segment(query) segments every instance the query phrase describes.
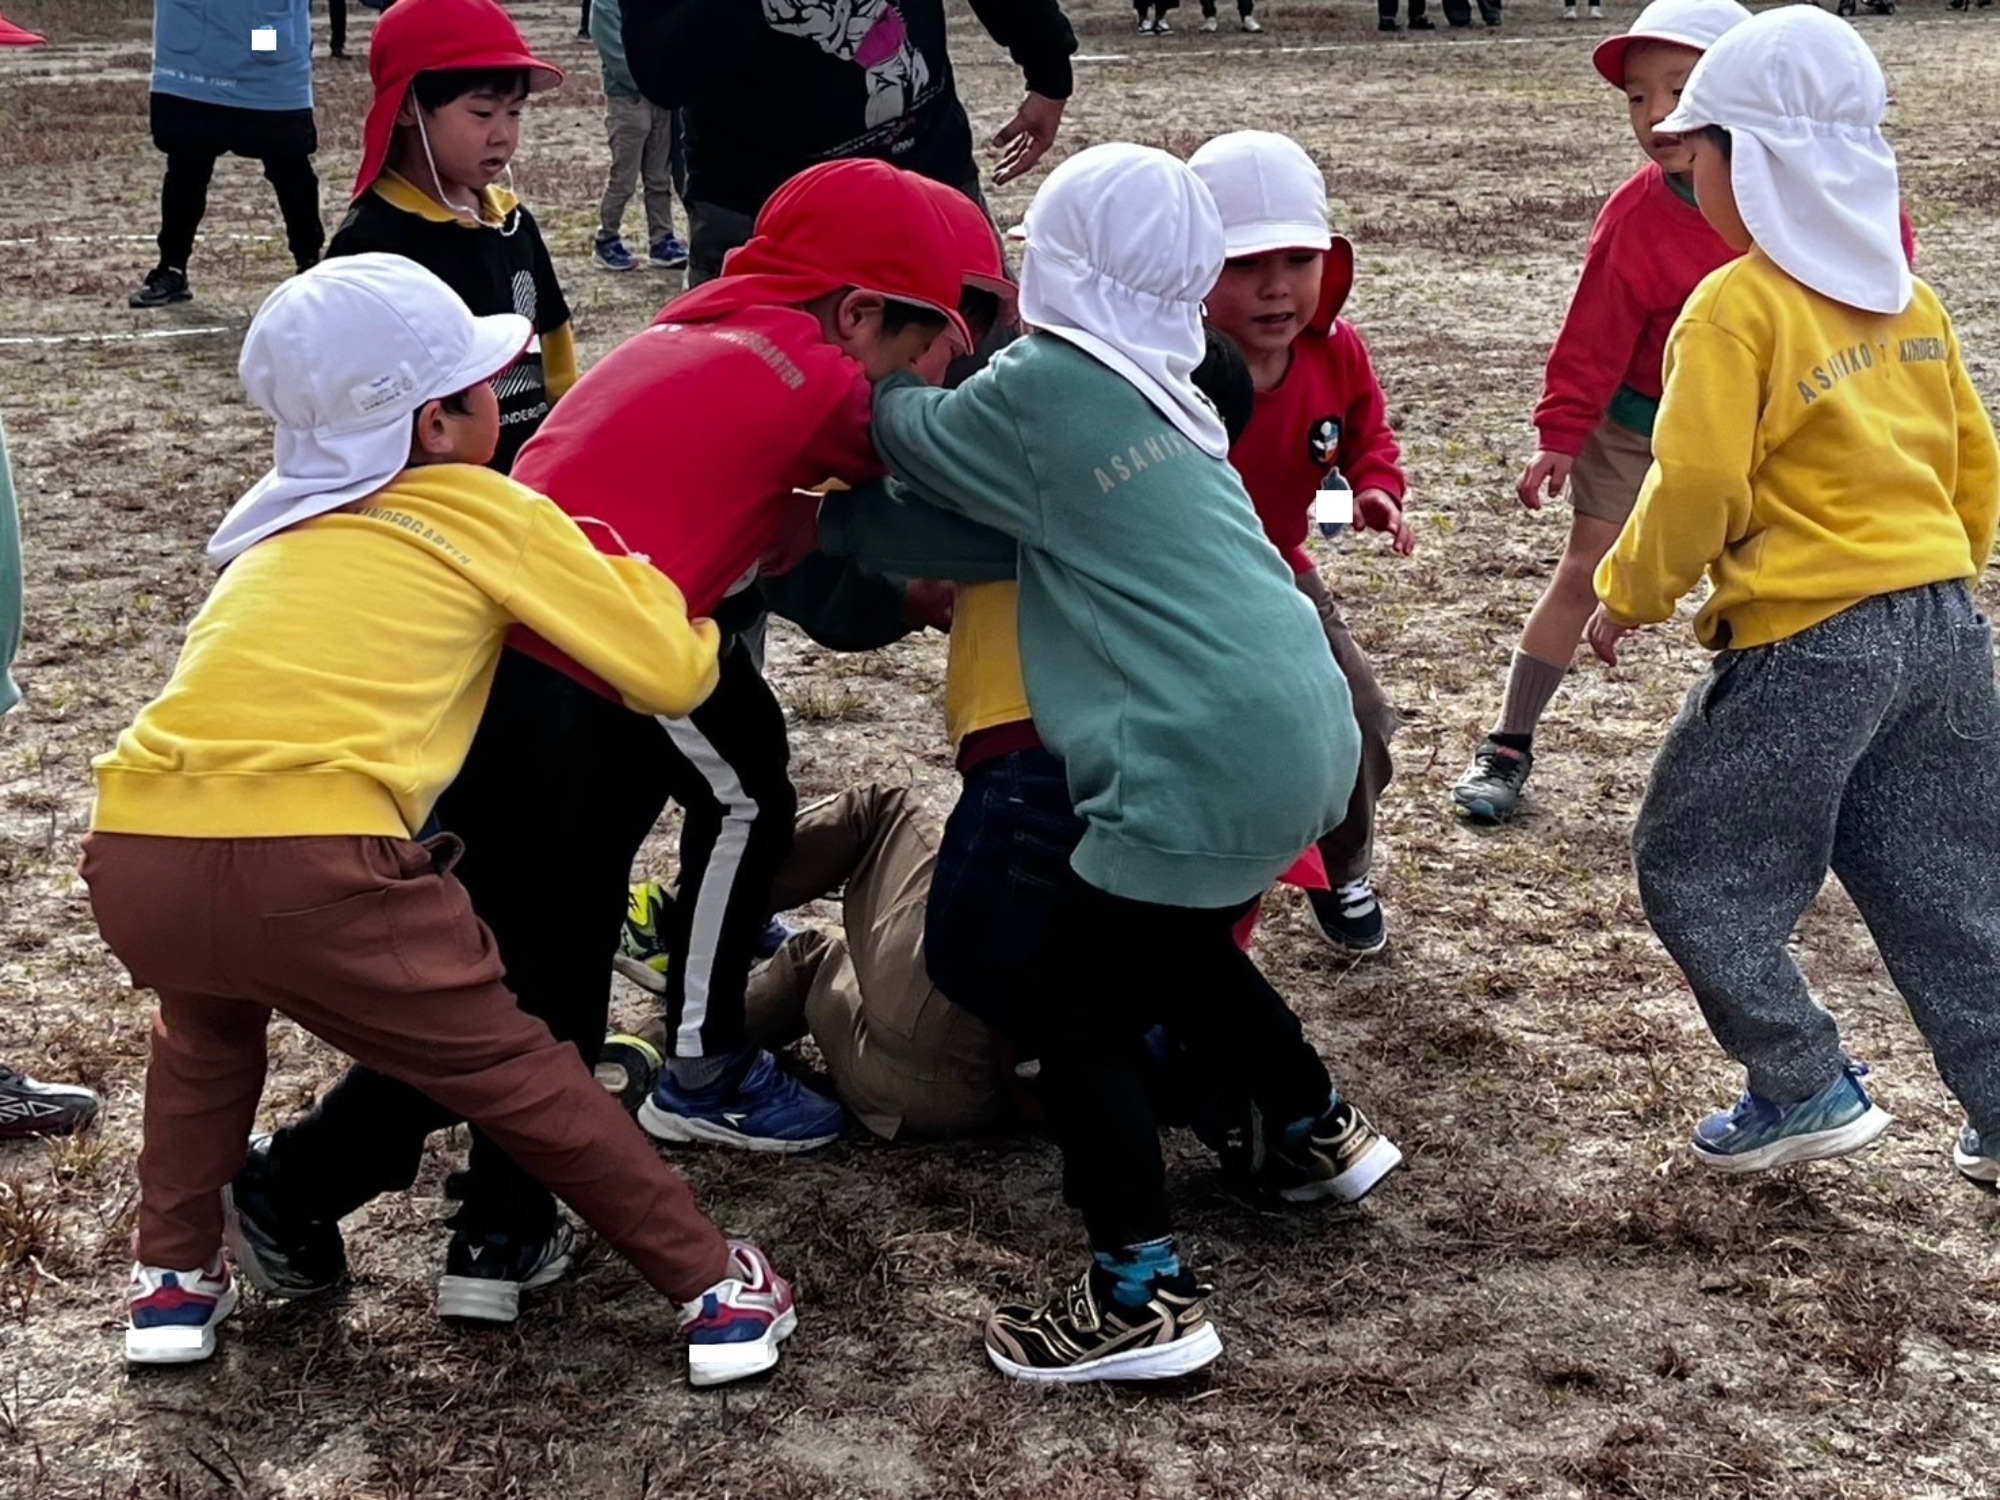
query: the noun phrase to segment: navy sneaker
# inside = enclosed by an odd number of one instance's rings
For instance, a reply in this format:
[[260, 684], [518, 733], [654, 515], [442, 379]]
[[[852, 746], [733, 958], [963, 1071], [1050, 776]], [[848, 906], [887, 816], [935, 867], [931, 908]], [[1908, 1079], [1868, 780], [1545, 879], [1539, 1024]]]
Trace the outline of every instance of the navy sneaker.
[[618, 236], [600, 236], [594, 242], [592, 256], [594, 264], [600, 269], [613, 272], [628, 272], [637, 268], [638, 260]]
[[501, 1233], [474, 1235], [455, 1229], [448, 1248], [445, 1271], [439, 1282], [438, 1309], [440, 1317], [494, 1323], [512, 1323], [518, 1318], [520, 1293], [549, 1285], [560, 1278], [570, 1267], [575, 1247], [575, 1234], [566, 1221], [558, 1217], [547, 1236], [528, 1240]]
[[209, 1266], [185, 1271], [134, 1264], [128, 1288], [128, 1321], [124, 1335], [127, 1362], [143, 1364], [191, 1363], [209, 1358], [216, 1351], [215, 1328], [237, 1305], [238, 1293], [219, 1251]]
[[649, 249], [648, 261], [651, 266], [660, 269], [681, 269], [687, 266], [690, 256], [689, 247], [672, 231], [653, 242]]
[[1709, 1116], [1696, 1127], [1692, 1142], [1695, 1158], [1716, 1169], [1739, 1174], [1762, 1171], [1784, 1165], [1830, 1159], [1849, 1154], [1871, 1144], [1889, 1127], [1894, 1117], [1874, 1104], [1859, 1080], [1868, 1073], [1867, 1066], [1850, 1061], [1836, 1079], [1807, 1100], [1781, 1106], [1746, 1092], [1732, 1109]]
[[653, 1139], [670, 1143], [704, 1142], [757, 1152], [787, 1154], [811, 1150], [834, 1142], [842, 1132], [845, 1114], [838, 1102], [816, 1093], [779, 1069], [769, 1052], [759, 1050], [749, 1068], [735, 1083], [725, 1081], [712, 1089], [684, 1090], [677, 1086], [670, 1065], [662, 1071], [653, 1092], [637, 1112], [638, 1123]]
[[348, 1267], [341, 1233], [336, 1223], [302, 1218], [283, 1207], [269, 1159], [271, 1136], [253, 1136], [245, 1163], [223, 1193], [225, 1243], [244, 1278], [265, 1295], [277, 1298], [301, 1298], [331, 1289], [346, 1279]]
[[181, 269], [159, 266], [149, 273], [140, 288], [133, 292], [128, 299], [128, 306], [137, 309], [153, 309], [192, 299], [192, 292], [186, 273]]
[[1954, 1162], [1959, 1172], [1970, 1181], [1989, 1187], [2000, 1186], [2000, 1142], [1989, 1148], [1983, 1141], [1980, 1133], [1969, 1121], [1962, 1126], [1954, 1148]]
[[1333, 947], [1347, 956], [1357, 958], [1374, 956], [1385, 950], [1389, 941], [1386, 917], [1368, 876], [1363, 876], [1331, 890], [1307, 890], [1308, 901], [1322, 934]]
[[764, 1253], [748, 1241], [732, 1240], [730, 1244], [733, 1274], [680, 1308], [679, 1323], [688, 1343], [689, 1384], [703, 1388], [751, 1377], [772, 1369], [779, 1361], [779, 1345], [796, 1330], [795, 1295], [787, 1279], [777, 1273]]

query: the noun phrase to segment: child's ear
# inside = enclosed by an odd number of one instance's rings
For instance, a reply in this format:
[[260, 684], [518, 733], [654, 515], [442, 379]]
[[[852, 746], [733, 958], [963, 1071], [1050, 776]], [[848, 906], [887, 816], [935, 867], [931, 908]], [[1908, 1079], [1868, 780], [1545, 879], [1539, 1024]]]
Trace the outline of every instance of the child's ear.
[[395, 126], [415, 126], [418, 118], [417, 112], [419, 107], [414, 92], [406, 94], [399, 107], [394, 120]]
[[431, 399], [419, 408], [413, 420], [411, 461], [416, 462], [451, 456], [453, 450], [452, 436], [442, 399]]
[[861, 290], [849, 291], [842, 299], [835, 313], [835, 327], [844, 341], [859, 336], [873, 326], [879, 325], [885, 308], [885, 299], [879, 294]]

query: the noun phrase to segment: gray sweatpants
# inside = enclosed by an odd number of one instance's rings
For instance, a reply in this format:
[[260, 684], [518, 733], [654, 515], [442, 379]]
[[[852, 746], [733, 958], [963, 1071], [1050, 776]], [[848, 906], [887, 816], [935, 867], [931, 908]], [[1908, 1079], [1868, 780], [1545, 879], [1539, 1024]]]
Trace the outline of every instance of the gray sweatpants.
[[676, 188], [673, 163], [677, 147], [675, 114], [644, 99], [613, 94], [606, 97], [606, 127], [611, 156], [604, 193], [600, 205], [599, 235], [612, 237], [620, 235], [623, 217], [637, 183], [643, 183], [648, 247], [674, 232], [673, 199]]
[[1853, 898], [1949, 1085], [1980, 1132], [2000, 1132], [2000, 695], [1995, 695], [1993, 635], [1960, 582], [1876, 596], [1811, 629], [1772, 645], [1721, 653], [1689, 697], [1659, 752], [1634, 834], [1634, 853], [1644, 910], [1656, 934], [1686, 975], [1716, 1040], [1747, 1069], [1750, 1092], [1778, 1104], [1801, 1101], [1833, 1081], [1845, 1061], [1835, 1020], [1811, 998], [1786, 941], [1832, 868]]

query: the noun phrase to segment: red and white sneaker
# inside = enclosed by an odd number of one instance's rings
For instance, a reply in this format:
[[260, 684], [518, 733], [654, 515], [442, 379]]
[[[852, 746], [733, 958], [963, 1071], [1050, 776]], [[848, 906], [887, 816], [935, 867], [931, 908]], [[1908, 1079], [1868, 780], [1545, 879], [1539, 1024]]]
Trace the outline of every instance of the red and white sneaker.
[[739, 1274], [719, 1282], [680, 1309], [679, 1322], [688, 1340], [689, 1384], [698, 1387], [719, 1385], [761, 1374], [777, 1366], [780, 1343], [794, 1332], [797, 1322], [793, 1292], [789, 1282], [775, 1271], [766, 1255], [749, 1241], [731, 1240], [730, 1246], [734, 1268]]
[[187, 1363], [207, 1359], [216, 1351], [215, 1326], [237, 1306], [238, 1291], [219, 1251], [208, 1267], [182, 1271], [136, 1264], [131, 1272], [125, 1348], [127, 1362], [147, 1364]]

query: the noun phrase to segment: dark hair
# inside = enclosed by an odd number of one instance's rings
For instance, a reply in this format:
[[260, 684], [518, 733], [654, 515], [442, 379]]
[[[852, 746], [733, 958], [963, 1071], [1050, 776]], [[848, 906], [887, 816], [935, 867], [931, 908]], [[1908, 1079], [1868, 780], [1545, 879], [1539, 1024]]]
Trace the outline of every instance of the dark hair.
[[998, 322], [1002, 308], [1002, 300], [997, 294], [982, 288], [969, 286], [962, 289], [958, 309], [970, 332], [975, 345], [982, 343]]
[[[449, 413], [459, 416], [470, 415], [469, 394], [470, 387], [435, 399]], [[424, 407], [430, 404], [427, 399], [412, 416], [412, 437], [414, 441], [418, 423]]]
[[945, 329], [949, 320], [946, 315], [930, 307], [893, 298], [884, 298], [882, 318], [882, 333], [888, 337], [894, 337], [911, 328], [926, 331], [934, 336]]
[[1216, 406], [1232, 446], [1241, 436], [1254, 414], [1255, 389], [1253, 378], [1241, 349], [1229, 335], [1210, 327], [1206, 332], [1207, 353], [1192, 374], [1193, 382]]
[[1733, 142], [1729, 128], [1717, 125], [1708, 125], [1701, 128], [1696, 134], [1712, 143], [1717, 147], [1725, 161], [1731, 161], [1733, 157]]
[[509, 98], [519, 95], [525, 97], [529, 88], [529, 72], [523, 68], [506, 69], [474, 68], [470, 69], [448, 69], [420, 72], [412, 81], [411, 92], [421, 109], [432, 113], [466, 95], [479, 92], [488, 92]]

